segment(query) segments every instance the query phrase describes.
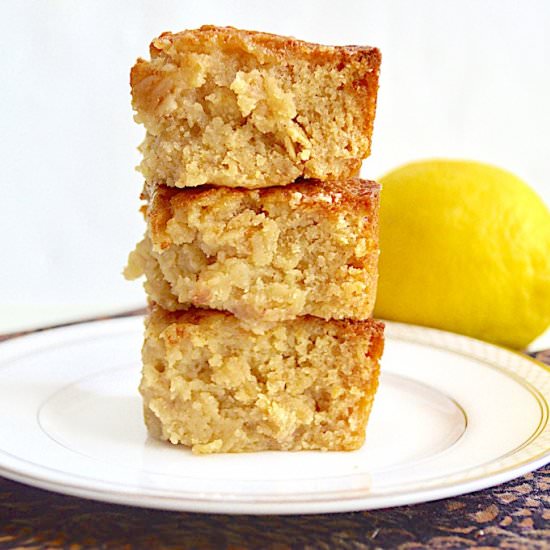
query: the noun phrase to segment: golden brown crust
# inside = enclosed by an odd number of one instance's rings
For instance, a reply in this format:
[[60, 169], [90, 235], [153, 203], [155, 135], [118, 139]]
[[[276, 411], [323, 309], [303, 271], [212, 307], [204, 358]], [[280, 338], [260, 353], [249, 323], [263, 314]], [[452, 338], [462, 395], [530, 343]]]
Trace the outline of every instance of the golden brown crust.
[[215, 49], [221, 49], [253, 52], [255, 56], [263, 56], [262, 62], [267, 62], [291, 56], [304, 58], [313, 64], [323, 64], [329, 62], [336, 65], [337, 70], [343, 65], [355, 62], [365, 63], [368, 67], [374, 70], [378, 70], [381, 62], [381, 52], [375, 47], [354, 45], [338, 46], [321, 45], [304, 41], [291, 37], [256, 31], [238, 29], [233, 27], [219, 27], [211, 25], [205, 25], [197, 29], [187, 30], [177, 33], [165, 32], [151, 42], [149, 51], [152, 58], [163, 54], [169, 44], [179, 49], [197, 52], [211, 51]]
[[[370, 211], [373, 217], [373, 225], [377, 224], [378, 208], [380, 193], [380, 184], [374, 181], [357, 178], [351, 178], [344, 180], [321, 181], [317, 180], [300, 180], [287, 186], [262, 188], [255, 190], [244, 188], [220, 188], [215, 186], [207, 185], [196, 188], [187, 188], [179, 189], [162, 185], [146, 184], [142, 193], [141, 198], [147, 202], [147, 217], [153, 234], [158, 234], [164, 231], [167, 223], [176, 209], [186, 206], [191, 202], [215, 193], [241, 194], [259, 193], [260, 197], [277, 196], [282, 200], [289, 201], [295, 193], [299, 193], [313, 200], [303, 205], [304, 208], [314, 206], [327, 212], [339, 212], [348, 208], [359, 208]], [[320, 196], [338, 200], [314, 200]]]
[[[249, 193], [253, 191], [263, 196], [278, 194], [290, 195], [297, 192], [307, 196], [312, 196], [320, 193], [331, 196], [339, 195], [343, 203], [352, 205], [358, 201], [363, 201], [368, 198], [378, 196], [380, 191], [380, 184], [375, 181], [355, 177], [346, 179], [323, 181], [312, 179], [300, 179], [293, 183], [286, 186], [276, 186], [261, 188], [255, 190], [239, 187], [225, 188], [228, 192], [237, 193]], [[205, 185], [194, 188], [187, 188], [179, 189], [149, 182], [144, 187], [141, 196], [142, 200], [150, 202], [157, 200], [175, 200], [187, 202], [211, 193], [215, 193], [219, 186]]]
[[[309, 315], [305, 315], [292, 320], [284, 322], [290, 324], [311, 323], [321, 325], [336, 327], [344, 332], [350, 337], [362, 337], [369, 335], [372, 345], [369, 355], [376, 358], [381, 357], [383, 351], [384, 341], [384, 330], [385, 326], [383, 322], [372, 318], [364, 320], [338, 319], [325, 320]], [[149, 303], [149, 314], [159, 322], [167, 326], [174, 324], [184, 325], [186, 324], [199, 325], [204, 319], [219, 317], [236, 318], [231, 313], [224, 311], [191, 307], [187, 310], [170, 312], [165, 310], [157, 304]]]
[[[375, 113], [379, 74], [381, 62], [381, 51], [375, 47], [350, 45], [346, 46], [330, 46], [306, 42], [294, 38], [255, 31], [242, 30], [231, 27], [202, 26], [198, 29], [187, 30], [177, 33], [165, 32], [151, 42], [149, 50], [152, 58], [163, 56], [169, 57], [174, 54], [167, 53], [173, 48], [179, 51], [206, 53], [216, 49], [245, 51], [250, 52], [263, 63], [274, 62], [294, 57], [304, 59], [313, 65], [331, 64], [339, 71], [344, 65], [355, 64], [363, 66], [363, 76], [351, 83], [351, 88], [357, 92], [363, 89], [367, 90], [364, 106], [369, 123], [365, 130], [371, 133]], [[134, 98], [143, 108], [156, 106], [159, 100], [149, 93], [161, 76], [159, 72], [152, 68], [149, 61], [139, 57], [130, 73], [130, 83]], [[146, 79], [151, 82], [151, 87], [142, 85]], [[354, 166], [350, 166], [350, 175], [354, 174]]]

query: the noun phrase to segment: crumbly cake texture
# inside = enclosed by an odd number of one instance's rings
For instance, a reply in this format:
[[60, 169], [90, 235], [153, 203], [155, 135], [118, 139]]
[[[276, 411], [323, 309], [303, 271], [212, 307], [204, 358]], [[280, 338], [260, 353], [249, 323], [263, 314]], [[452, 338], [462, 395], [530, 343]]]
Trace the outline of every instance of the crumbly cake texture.
[[145, 215], [148, 225], [146, 236], [129, 258], [126, 276], [131, 279], [146, 274], [145, 288], [150, 299], [168, 310], [185, 309], [191, 306], [229, 311], [259, 329], [264, 325], [308, 314], [327, 319], [367, 319], [373, 312], [377, 285], [379, 184], [352, 178], [344, 181], [298, 183], [287, 186], [254, 190], [207, 187], [180, 190], [151, 186]]
[[261, 335], [251, 333], [236, 317], [224, 312], [194, 309], [183, 312], [169, 313], [154, 305], [147, 319], [140, 390], [143, 396], [145, 422], [153, 437], [190, 447], [196, 453], [235, 452], [270, 450], [355, 450], [364, 443], [366, 425], [378, 383], [379, 361], [383, 348], [383, 324], [377, 321], [325, 321], [309, 316], [282, 323]]
[[202, 184], [254, 188], [288, 184], [299, 178], [335, 179], [356, 176], [363, 158], [369, 155], [375, 109], [381, 56], [377, 48], [349, 46], [336, 47], [311, 44], [291, 38], [224, 27], [205, 26], [195, 30], [163, 34], [150, 44], [150, 62], [139, 58], [131, 72], [131, 87], [136, 119], [146, 127], [146, 137], [140, 148], [144, 157], [139, 169], [148, 181], [179, 187], [198, 186]]

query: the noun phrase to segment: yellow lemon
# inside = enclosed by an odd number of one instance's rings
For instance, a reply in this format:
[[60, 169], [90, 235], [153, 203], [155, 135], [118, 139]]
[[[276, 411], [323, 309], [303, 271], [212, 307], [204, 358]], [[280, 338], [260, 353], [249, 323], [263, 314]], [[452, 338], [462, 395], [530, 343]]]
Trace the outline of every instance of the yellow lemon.
[[380, 244], [381, 249], [379, 287], [375, 315], [382, 318], [440, 328], [515, 348], [523, 348], [550, 325], [550, 212], [540, 198], [518, 177], [499, 168], [476, 162], [444, 160], [431, 160], [408, 164], [389, 173], [381, 179]]

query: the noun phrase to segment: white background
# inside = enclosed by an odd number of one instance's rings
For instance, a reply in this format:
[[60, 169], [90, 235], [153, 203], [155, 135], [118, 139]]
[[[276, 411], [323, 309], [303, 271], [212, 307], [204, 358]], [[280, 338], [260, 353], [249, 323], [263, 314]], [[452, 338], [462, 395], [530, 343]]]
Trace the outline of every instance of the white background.
[[72, 1], [0, 2], [0, 167], [1, 201], [0, 332], [58, 322], [89, 315], [119, 311], [145, 304], [140, 282], [126, 283], [120, 275], [128, 253], [144, 230], [138, 211], [141, 180], [135, 169], [143, 130], [133, 122], [129, 92], [129, 70], [137, 56], [146, 56], [150, 40], [165, 30], [176, 31], [211, 23], [292, 35], [306, 40], [334, 44], [366, 44], [378, 46], [384, 53], [372, 155], [364, 164], [363, 175], [374, 178], [407, 161], [429, 157], [450, 157], [482, 160], [507, 168], [525, 179], [550, 205], [550, 2], [542, 0], [446, 1], [442, 0], [290, 1]]

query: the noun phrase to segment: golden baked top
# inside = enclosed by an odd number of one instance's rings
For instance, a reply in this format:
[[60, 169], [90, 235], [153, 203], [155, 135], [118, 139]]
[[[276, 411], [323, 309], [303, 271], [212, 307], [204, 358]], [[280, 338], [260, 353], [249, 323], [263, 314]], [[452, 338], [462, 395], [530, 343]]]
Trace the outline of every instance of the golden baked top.
[[261, 63], [273, 62], [291, 56], [305, 58], [313, 64], [321, 64], [329, 61], [340, 69], [339, 63], [346, 64], [357, 62], [367, 57], [373, 68], [380, 66], [381, 56], [380, 52], [376, 47], [351, 45], [341, 46], [332, 46], [306, 42], [293, 37], [283, 36], [263, 32], [237, 29], [233, 27], [219, 27], [211, 25], [204, 25], [198, 29], [188, 30], [177, 33], [165, 32], [151, 42], [149, 50], [152, 58], [161, 55], [173, 56], [179, 51], [202, 53], [208, 53], [216, 49], [235, 50], [248, 52], [252, 53]]
[[[242, 188], [233, 188], [225, 193], [258, 194], [260, 202], [263, 198], [270, 197], [279, 201], [286, 202], [290, 205], [299, 203], [302, 208], [306, 209], [314, 206], [327, 212], [340, 211], [344, 208], [357, 208], [371, 212], [377, 211], [381, 185], [374, 181], [357, 178], [352, 178], [345, 180], [324, 181], [314, 180], [301, 180], [283, 187], [270, 187], [253, 190]], [[147, 201], [147, 206], [142, 210], [147, 213], [148, 222], [154, 234], [163, 232], [167, 222], [173, 215], [174, 211], [196, 200], [221, 193], [220, 189], [214, 186], [206, 185], [196, 188], [179, 189], [153, 184], [146, 184], [141, 195], [142, 200]]]
[[[328, 321], [309, 315], [305, 315], [286, 322], [313, 326], [317, 326], [322, 329], [334, 329], [344, 331], [348, 337], [363, 337], [367, 336], [373, 345], [369, 350], [369, 355], [379, 358], [382, 354], [384, 345], [384, 333], [385, 325], [382, 321], [371, 318], [363, 320], [335, 319]], [[149, 306], [150, 319], [154, 319], [160, 326], [165, 327], [172, 325], [176, 326], [176, 334], [180, 339], [184, 334], [186, 324], [198, 325], [205, 321], [211, 320], [216, 322], [224, 318], [237, 322], [236, 317], [229, 312], [210, 309], [191, 308], [186, 310], [172, 311], [167, 311], [152, 302]], [[246, 328], [246, 324], [241, 326]]]

